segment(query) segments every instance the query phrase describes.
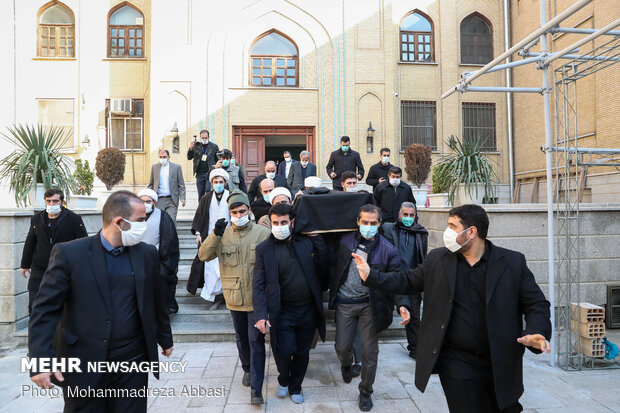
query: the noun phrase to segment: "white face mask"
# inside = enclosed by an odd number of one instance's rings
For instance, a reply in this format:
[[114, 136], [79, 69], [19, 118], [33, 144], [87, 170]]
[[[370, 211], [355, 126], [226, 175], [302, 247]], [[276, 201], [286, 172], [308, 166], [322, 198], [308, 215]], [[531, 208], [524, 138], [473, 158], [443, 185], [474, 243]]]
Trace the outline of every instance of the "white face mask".
[[389, 156], [386, 156], [382, 157], [382, 163], [387, 164], [389, 163]]
[[345, 187], [345, 192], [358, 192], [358, 187], [357, 185], [353, 187]]
[[292, 162], [292, 158], [288, 157], [283, 159], [286, 161], [284, 162], [288, 162], [286, 163]]
[[289, 225], [283, 225], [279, 226], [272, 226], [272, 233], [276, 239], [280, 240], [284, 240], [288, 238], [290, 235], [290, 229]]
[[276, 174], [275, 172], [266, 172], [266, 177], [270, 179], [274, 179]]
[[392, 186], [395, 187], [399, 186], [401, 182], [401, 179], [399, 178], [390, 178], [389, 181]]
[[462, 231], [458, 233], [452, 229], [448, 227], [444, 232], [443, 237], [443, 241], [446, 248], [452, 252], [456, 252], [469, 242], [469, 239], [462, 245], [457, 242], [458, 235], [466, 231], [469, 227]]
[[169, 158], [163, 158], [165, 159], [160, 158], [159, 161], [162, 166], [164, 166], [168, 165], [169, 160], [167, 159]]
[[134, 222], [127, 220], [123, 218], [123, 220], [131, 225], [130, 229], [126, 230], [122, 230], [117, 224], [116, 226], [121, 232], [122, 246], [132, 246], [137, 244], [141, 242], [143, 238], [145, 232], [147, 228], [147, 222]]
[[248, 224], [249, 220], [249, 216], [247, 215], [246, 215], [239, 218], [235, 217], [231, 217], [231, 223], [237, 227], [242, 227]]
[[207, 144], [209, 143], [209, 139], [207, 138], [203, 138], [202, 141], [202, 143], [206, 145]]
[[151, 203], [146, 203], [145, 201], [144, 206], [145, 204], [145, 209], [147, 214], [152, 212], [153, 210], [153, 204]]
[[300, 162], [303, 167], [306, 167], [308, 165], [308, 161], [302, 161]]
[[61, 211], [61, 205], [57, 204], [58, 205], [46, 205], [46, 212], [50, 215], [56, 215], [60, 213]]

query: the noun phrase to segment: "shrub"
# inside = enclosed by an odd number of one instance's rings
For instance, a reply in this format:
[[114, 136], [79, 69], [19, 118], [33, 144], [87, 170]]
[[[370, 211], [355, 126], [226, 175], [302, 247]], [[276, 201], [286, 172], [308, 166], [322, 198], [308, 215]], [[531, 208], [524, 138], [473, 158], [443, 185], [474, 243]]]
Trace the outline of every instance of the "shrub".
[[81, 159], [75, 159], [76, 169], [73, 175], [75, 179], [76, 183], [76, 187], [75, 192], [78, 195], [91, 195], [93, 190], [94, 172], [90, 169], [88, 160], [85, 160], [83, 164]]
[[425, 182], [429, 175], [432, 162], [431, 155], [431, 149], [428, 147], [421, 144], [413, 144], [408, 146], [405, 152], [405, 171], [407, 174], [408, 180], [414, 183], [418, 188]]
[[443, 164], [439, 163], [433, 168], [432, 181], [432, 187], [431, 192], [435, 194], [440, 193], [444, 193], [448, 192], [450, 185], [451, 179], [448, 168]]
[[108, 191], [123, 180], [125, 169], [125, 155], [119, 150], [115, 148], [106, 148], [99, 151], [96, 160], [95, 169], [97, 177], [105, 184]]

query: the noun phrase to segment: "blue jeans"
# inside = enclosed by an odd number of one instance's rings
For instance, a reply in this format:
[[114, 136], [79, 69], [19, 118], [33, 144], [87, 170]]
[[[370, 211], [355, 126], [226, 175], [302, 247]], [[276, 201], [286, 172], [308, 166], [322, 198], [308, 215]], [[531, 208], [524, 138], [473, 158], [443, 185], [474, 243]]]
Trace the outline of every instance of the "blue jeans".
[[235, 331], [236, 337], [236, 343], [243, 370], [250, 373], [250, 387], [255, 390], [261, 392], [263, 386], [266, 354], [265, 353], [265, 336], [254, 326], [257, 321], [253, 312], [237, 311], [230, 310]]

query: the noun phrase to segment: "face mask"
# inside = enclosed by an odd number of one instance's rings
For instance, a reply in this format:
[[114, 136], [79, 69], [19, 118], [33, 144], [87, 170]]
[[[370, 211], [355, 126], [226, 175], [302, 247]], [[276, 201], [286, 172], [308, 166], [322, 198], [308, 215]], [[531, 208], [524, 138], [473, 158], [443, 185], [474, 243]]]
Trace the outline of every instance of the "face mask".
[[202, 143], [205, 145], [209, 143], [209, 139], [207, 137], [206, 139], [202, 139]]
[[306, 167], [308, 165], [308, 161], [301, 161], [301, 165], [304, 167]]
[[233, 157], [230, 161], [230, 165], [234, 166], [236, 165], [236, 161]]
[[270, 179], [274, 179], [276, 174], [275, 172], [267, 172], [266, 175], [266, 177]]
[[290, 235], [290, 229], [289, 225], [284, 225], [280, 226], [272, 226], [272, 233], [276, 239], [280, 240], [284, 240], [288, 238]]
[[367, 239], [371, 239], [374, 238], [377, 233], [378, 229], [378, 226], [368, 225], [361, 225], [360, 228], [360, 232], [363, 237]]
[[384, 164], [388, 164], [389, 162], [389, 156], [384, 156], [383, 158], [382, 156], [382, 161]]
[[222, 166], [225, 168], [227, 168], [231, 163], [231, 161], [229, 160], [223, 160], [222, 162]]
[[443, 237], [443, 241], [446, 248], [452, 252], [456, 252], [469, 242], [469, 238], [464, 245], [460, 245], [457, 241], [458, 235], [466, 231], [469, 227], [462, 231], [458, 233], [452, 229], [448, 227], [444, 232]]
[[131, 225], [130, 229], [126, 230], [122, 230], [117, 224], [116, 226], [121, 232], [122, 246], [132, 246], [137, 244], [141, 242], [145, 232], [147, 228], [147, 222], [135, 222], [129, 221], [123, 218], [123, 220]]
[[349, 145], [343, 145], [342, 144], [341, 149], [343, 152], [347, 152], [349, 149]]
[[356, 192], [358, 191], [358, 187], [356, 186], [352, 187], [345, 187], [345, 192]]
[[395, 187], [399, 186], [399, 185], [401, 181], [399, 178], [390, 178], [389, 181], [392, 186]]
[[414, 222], [414, 218], [412, 217], [403, 217], [402, 216], [401, 221], [406, 227], [408, 227], [412, 226]]
[[162, 166], [164, 166], [168, 165], [169, 160], [166, 158], [164, 159], [160, 158], [159, 161]]
[[266, 203], [270, 204], [269, 194], [263, 194], [263, 198]]
[[222, 193], [224, 190], [225, 185], [223, 184], [214, 184], [213, 187], [214, 191], [218, 194]]
[[61, 205], [47, 205], [46, 208], [46, 212], [51, 215], [56, 215], [60, 213], [61, 211]]
[[147, 214], [152, 212], [153, 210], [153, 204], [151, 203], [146, 203], [145, 201], [144, 206], [145, 204], [145, 209]]
[[284, 161], [288, 163], [292, 162], [292, 158], [288, 157], [283, 159], [286, 160]]
[[247, 215], [243, 216], [241, 218], [231, 217], [231, 223], [238, 227], [242, 227], [248, 224], [249, 220], [249, 216]]

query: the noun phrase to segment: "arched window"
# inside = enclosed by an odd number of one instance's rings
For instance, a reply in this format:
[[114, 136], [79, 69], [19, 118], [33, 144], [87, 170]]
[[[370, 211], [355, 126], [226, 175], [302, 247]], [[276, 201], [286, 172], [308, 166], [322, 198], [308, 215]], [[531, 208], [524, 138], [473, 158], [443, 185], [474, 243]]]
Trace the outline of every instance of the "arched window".
[[255, 41], [251, 48], [250, 86], [285, 86], [294, 87], [298, 86], [298, 50], [294, 42], [284, 35], [274, 30], [273, 30], [258, 37]]
[[466, 64], [485, 64], [493, 60], [493, 52], [492, 31], [489, 23], [483, 18], [477, 14], [472, 14], [463, 20], [460, 27], [461, 45], [461, 63]]
[[108, 57], [113, 58], [125, 58], [144, 57], [144, 21], [143, 14], [131, 5], [123, 3], [110, 11], [108, 29]]
[[75, 22], [73, 12], [63, 4], [57, 1], [52, 1], [40, 9], [38, 23], [38, 56], [43, 57], [74, 57], [75, 53], [74, 45], [75, 39]]
[[415, 10], [404, 17], [400, 24], [401, 62], [435, 62], [434, 55], [433, 26], [431, 19], [419, 11]]

